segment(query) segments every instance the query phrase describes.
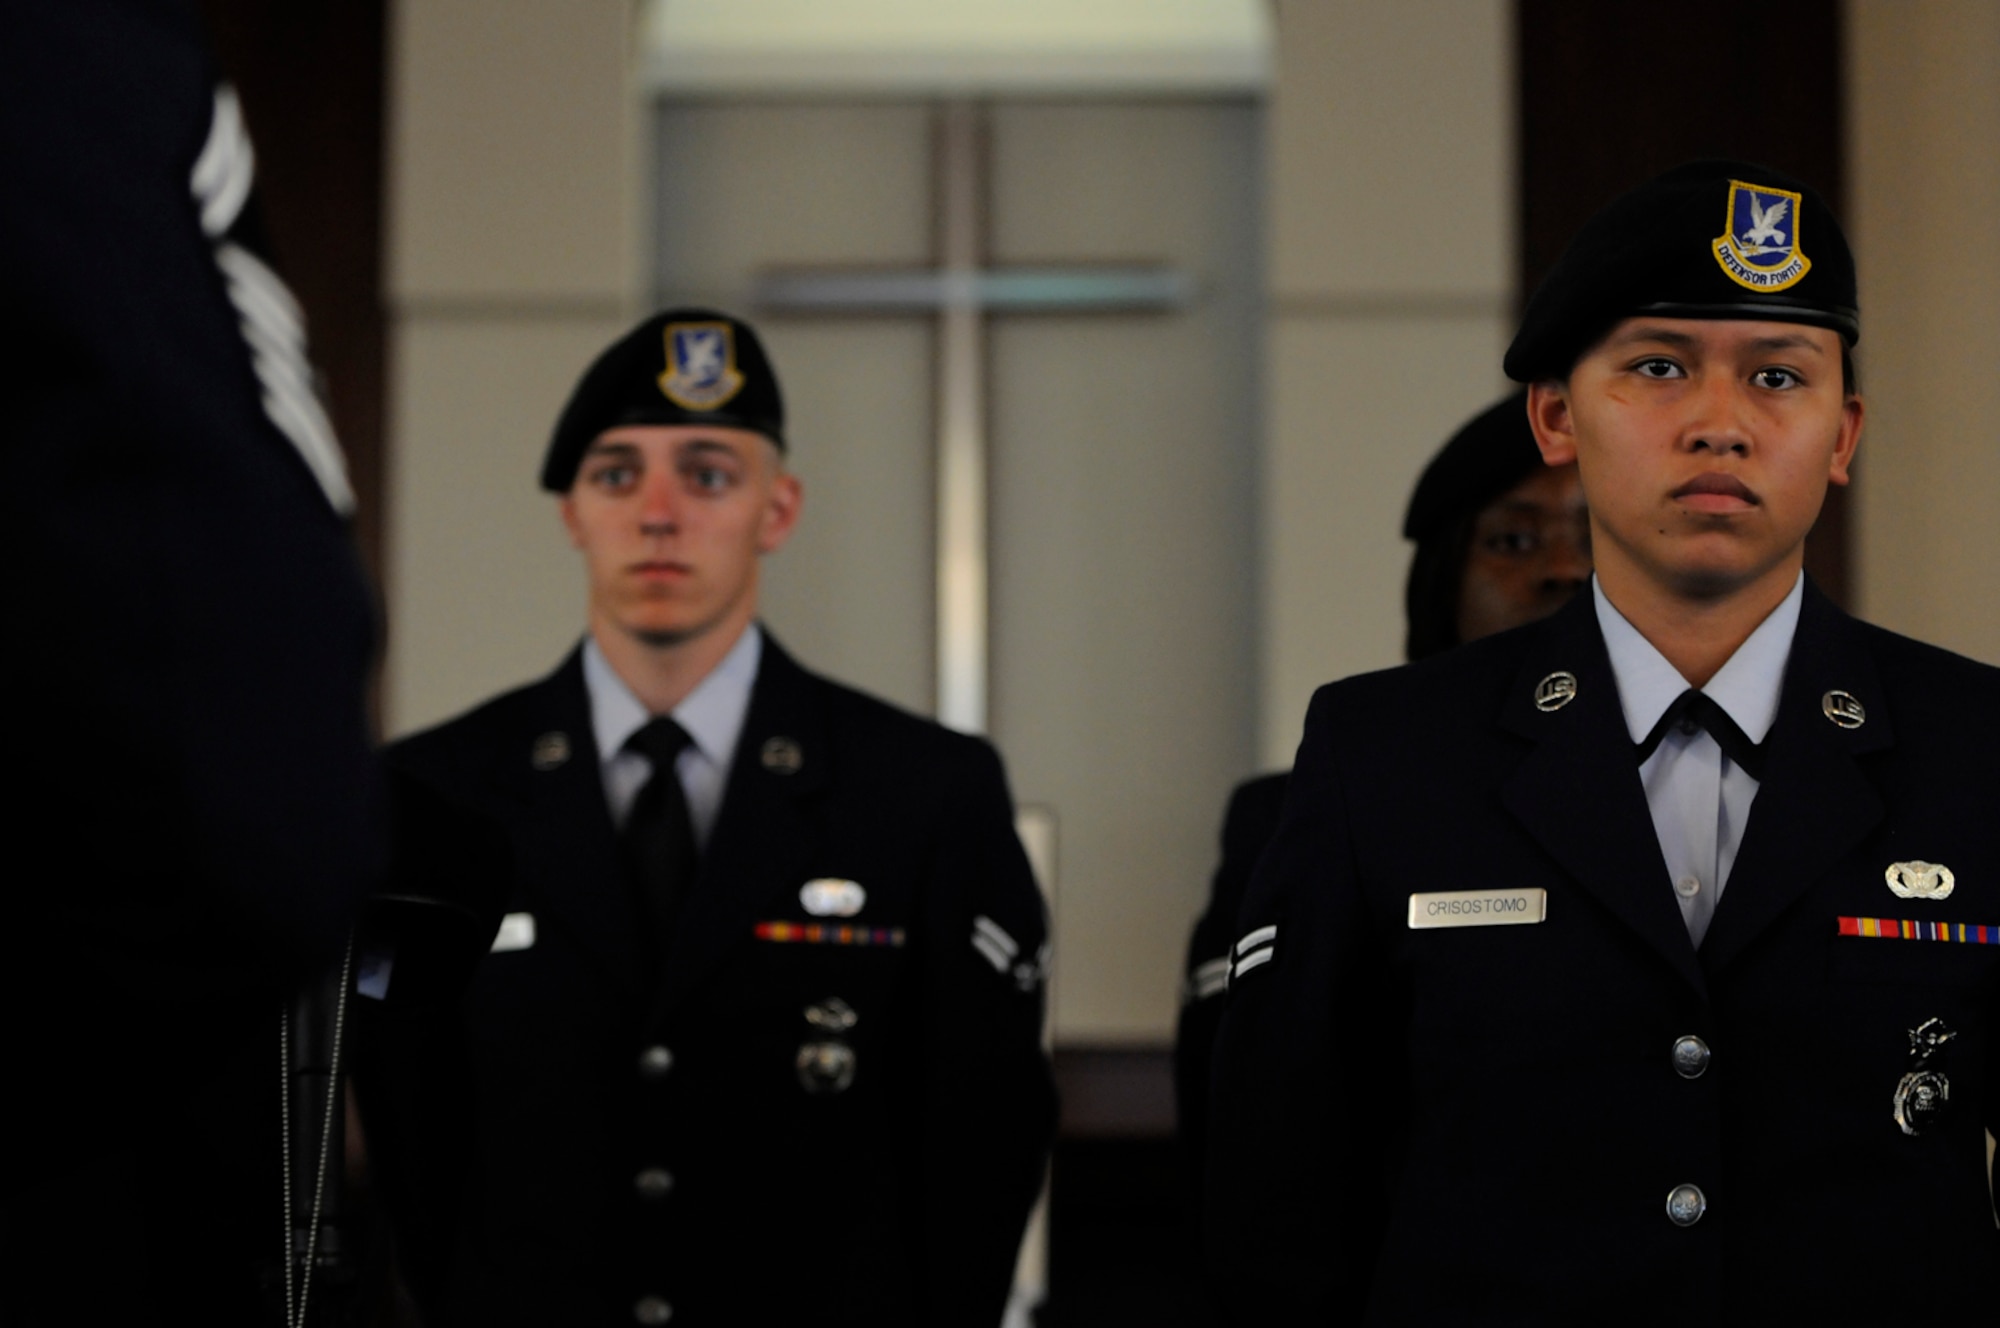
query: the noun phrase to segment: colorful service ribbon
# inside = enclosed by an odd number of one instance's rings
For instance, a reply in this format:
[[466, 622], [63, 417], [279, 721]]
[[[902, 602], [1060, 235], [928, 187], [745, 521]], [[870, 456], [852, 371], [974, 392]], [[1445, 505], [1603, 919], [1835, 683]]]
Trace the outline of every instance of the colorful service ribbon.
[[872, 946], [901, 947], [905, 944], [906, 934], [904, 928], [878, 928], [781, 921], [768, 921], [755, 924], [754, 935], [760, 940], [775, 942], [851, 946]]
[[1990, 925], [1842, 916], [1838, 920], [1839, 935], [1880, 939], [1922, 940], [1987, 945], [2000, 945], [2000, 925]]

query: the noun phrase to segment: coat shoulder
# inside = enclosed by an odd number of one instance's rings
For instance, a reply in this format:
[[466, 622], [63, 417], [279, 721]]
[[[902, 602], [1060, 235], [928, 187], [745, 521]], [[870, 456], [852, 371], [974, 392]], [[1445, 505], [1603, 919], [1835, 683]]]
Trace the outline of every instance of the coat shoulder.
[[859, 745], [876, 757], [930, 769], [941, 767], [955, 769], [996, 767], [1000, 761], [994, 746], [983, 737], [962, 733], [864, 691], [801, 668], [805, 685], [825, 720], [832, 737], [844, 746]]
[[1943, 648], [1856, 620], [1855, 626], [1880, 675], [1892, 723], [1903, 735], [1933, 734], [1975, 738], [1983, 742], [2000, 741], [2000, 669]]
[[[550, 676], [493, 697], [456, 716], [391, 742], [384, 755], [391, 773], [446, 789], [463, 789], [482, 782], [513, 747], [521, 747], [523, 760], [538, 737], [555, 730], [555, 719], [563, 709], [561, 700], [567, 666]], [[587, 741], [587, 735], [562, 734], [565, 745]]]

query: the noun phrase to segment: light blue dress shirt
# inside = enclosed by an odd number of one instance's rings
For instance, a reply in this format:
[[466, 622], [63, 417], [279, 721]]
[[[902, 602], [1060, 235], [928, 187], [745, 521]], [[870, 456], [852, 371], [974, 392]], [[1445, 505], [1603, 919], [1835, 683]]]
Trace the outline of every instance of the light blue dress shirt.
[[[721, 661], [671, 713], [693, 740], [678, 756], [675, 769], [684, 791], [698, 846], [704, 849], [719, 813], [761, 660], [761, 629], [753, 622]], [[652, 774], [652, 762], [641, 754], [624, 750], [626, 741], [652, 717], [644, 705], [612, 668], [593, 638], [585, 643], [583, 666], [605, 795], [615, 825], [622, 826], [636, 796]]]
[[[1692, 940], [1700, 945], [1730, 874], [1759, 783], [1727, 757], [1707, 731], [1698, 729], [1691, 735], [1672, 729], [1638, 770], [1672, 885]], [[1753, 743], [1762, 743], [1775, 721], [1784, 674], [1800, 613], [1804, 580], [1802, 573], [1790, 592], [1701, 690], [1726, 711]], [[1627, 727], [1635, 745], [1643, 741], [1670, 705], [1690, 684], [1611, 603], [1594, 577], [1592, 584], [1597, 617], [1610, 659]]]

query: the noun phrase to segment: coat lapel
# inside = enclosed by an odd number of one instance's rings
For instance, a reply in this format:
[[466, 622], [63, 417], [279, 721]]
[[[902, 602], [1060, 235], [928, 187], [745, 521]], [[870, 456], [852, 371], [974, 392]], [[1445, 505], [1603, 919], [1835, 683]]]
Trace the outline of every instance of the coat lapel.
[[[1755, 798], [1740, 847], [1702, 948], [1703, 965], [1713, 973], [1739, 955], [1880, 823], [1885, 811], [1881, 798], [1863, 774], [1856, 757], [1893, 744], [1890, 711], [1872, 658], [1855, 623], [1809, 584], [1787, 666], [1777, 720], [1766, 740], [1768, 766]], [[1867, 717], [1859, 729], [1842, 729], [1829, 720], [1822, 709], [1823, 696], [1836, 688], [1859, 699]]]
[[657, 1015], [719, 968], [739, 946], [751, 943], [756, 922], [789, 914], [796, 900], [788, 900], [806, 880], [818, 830], [807, 805], [829, 780], [832, 757], [823, 716], [811, 693], [810, 678], [766, 631], [749, 709], [733, 761], [722, 808], [702, 859], [695, 889], [679, 926], [662, 980]]
[[[1637, 935], [1698, 991], [1705, 990], [1704, 976], [1673, 895], [1625, 724], [1613, 672], [1598, 628], [1592, 595], [1582, 592], [1534, 636], [1502, 709], [1501, 726], [1537, 744], [1503, 787], [1503, 802], [1536, 840], [1573, 876], [1578, 885]], [[1576, 677], [1575, 699], [1546, 712], [1535, 704], [1538, 684], [1560, 671]]]
[[[509, 796], [523, 807], [524, 832], [516, 841], [529, 844], [537, 859], [529, 865], [541, 887], [532, 904], [558, 916], [622, 988], [636, 992], [639, 986], [639, 930], [605, 797], [579, 648], [537, 689], [513, 737], [519, 748], [509, 754], [499, 774]], [[544, 743], [551, 743], [561, 734], [566, 757], [553, 762]]]

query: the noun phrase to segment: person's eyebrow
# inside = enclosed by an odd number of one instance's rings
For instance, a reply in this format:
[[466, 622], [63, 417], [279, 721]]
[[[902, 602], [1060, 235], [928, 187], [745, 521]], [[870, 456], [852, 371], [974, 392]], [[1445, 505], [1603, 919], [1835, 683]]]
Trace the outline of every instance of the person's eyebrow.
[[609, 456], [621, 459], [632, 459], [638, 457], [640, 450], [635, 444], [615, 440], [606, 442], [594, 442], [586, 449], [585, 460]]
[[683, 454], [718, 454], [734, 458], [738, 450], [719, 440], [704, 438], [693, 438], [684, 443], [681, 449]]
[[1691, 347], [1697, 344], [1697, 338], [1692, 334], [1671, 329], [1640, 324], [1612, 338], [1612, 345], [1627, 346], [1648, 342], [1660, 343], [1680, 348]]
[[1760, 352], [1803, 349], [1822, 356], [1826, 354], [1824, 347], [1808, 337], [1801, 335], [1777, 335], [1773, 336], [1756, 338], [1747, 343], [1748, 348]]

